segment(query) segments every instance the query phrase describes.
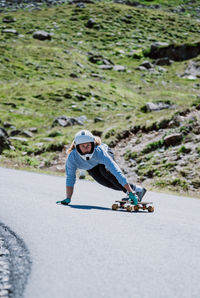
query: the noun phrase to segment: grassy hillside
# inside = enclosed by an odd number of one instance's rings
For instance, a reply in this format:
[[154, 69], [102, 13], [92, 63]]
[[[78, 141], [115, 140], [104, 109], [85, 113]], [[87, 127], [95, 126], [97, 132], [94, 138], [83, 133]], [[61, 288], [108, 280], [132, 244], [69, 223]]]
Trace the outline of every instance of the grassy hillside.
[[[142, 109], [146, 102], [169, 102], [176, 105], [173, 109], [167, 111], [167, 117], [171, 117], [176, 112], [190, 107], [198, 98], [199, 91], [196, 85], [198, 81], [184, 79], [178, 76], [184, 72], [187, 62], [176, 62], [161, 69], [157, 65], [154, 72], [144, 71], [136, 69], [147, 59], [144, 54], [154, 42], [163, 42], [181, 44], [199, 42], [200, 23], [186, 15], [177, 15], [169, 12], [110, 3], [102, 3], [94, 4], [88, 4], [83, 8], [68, 4], [29, 12], [23, 10], [1, 13], [0, 18], [0, 118], [3, 123], [10, 123], [13, 127], [5, 128], [10, 135], [13, 129], [24, 131], [36, 128], [32, 136], [22, 140], [10, 139], [16, 150], [4, 150], [0, 158], [1, 164], [10, 164], [22, 167], [37, 168], [43, 161], [48, 167], [57, 155], [56, 149], [60, 150], [72, 141], [73, 136], [76, 131], [83, 128], [93, 130], [99, 134], [105, 142], [112, 145], [116, 135], [135, 125], [148, 125], [166, 116], [166, 110], [153, 113], [144, 113]], [[74, 117], [87, 116], [84, 126], [59, 127], [51, 127], [55, 118], [64, 115]], [[51, 40], [40, 40], [33, 38], [33, 33], [38, 30], [43, 30], [51, 34]], [[15, 22], [5, 23], [4, 18], [8, 16], [14, 18]], [[16, 29], [16, 34], [5, 33], [4, 29]], [[139, 1], [153, 4], [158, 2], [162, 4], [166, 1]], [[121, 71], [114, 69], [114, 65], [122, 66]], [[105, 69], [105, 65], [113, 67]]]

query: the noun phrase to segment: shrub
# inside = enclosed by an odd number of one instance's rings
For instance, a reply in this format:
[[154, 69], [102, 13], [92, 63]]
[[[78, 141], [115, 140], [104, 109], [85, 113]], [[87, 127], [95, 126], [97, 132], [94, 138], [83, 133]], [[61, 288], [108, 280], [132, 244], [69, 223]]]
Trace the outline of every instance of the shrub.
[[188, 148], [183, 145], [179, 148], [178, 153], [180, 153], [187, 154], [191, 152], [192, 149], [190, 148]]
[[142, 150], [142, 153], [148, 153], [153, 151], [159, 148], [160, 148], [164, 145], [164, 141], [162, 138], [161, 140], [150, 143]]
[[124, 159], [128, 161], [128, 160], [132, 159], [136, 159], [138, 154], [135, 152], [131, 152], [131, 150], [127, 150], [125, 154], [124, 155]]

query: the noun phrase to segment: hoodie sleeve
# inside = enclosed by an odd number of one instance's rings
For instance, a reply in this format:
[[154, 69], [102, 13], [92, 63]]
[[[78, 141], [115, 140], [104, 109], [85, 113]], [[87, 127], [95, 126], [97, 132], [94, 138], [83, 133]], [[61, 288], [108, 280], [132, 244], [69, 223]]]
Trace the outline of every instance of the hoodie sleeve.
[[123, 186], [128, 183], [126, 178], [117, 164], [109, 155], [106, 151], [99, 147], [99, 162], [100, 164], [104, 164], [107, 170], [113, 174], [121, 185]]
[[70, 186], [73, 187], [76, 181], [76, 172], [77, 168], [76, 165], [73, 160], [72, 152], [71, 152], [68, 157], [66, 161], [66, 186]]

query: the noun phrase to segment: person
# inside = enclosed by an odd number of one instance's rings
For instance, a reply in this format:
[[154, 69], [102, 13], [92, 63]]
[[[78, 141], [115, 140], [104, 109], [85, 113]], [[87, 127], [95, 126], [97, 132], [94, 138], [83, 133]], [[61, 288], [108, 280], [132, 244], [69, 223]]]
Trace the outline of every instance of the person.
[[87, 170], [90, 176], [92, 176], [94, 180], [104, 186], [118, 191], [122, 191], [127, 194], [127, 200], [136, 205], [143, 197], [146, 192], [146, 189], [140, 186], [134, 185], [128, 182], [126, 178], [115, 161], [113, 152], [110, 147], [104, 143], [102, 143], [100, 138], [93, 135], [90, 131], [86, 130], [81, 130], [76, 134], [74, 139], [70, 147], [67, 152], [66, 167], [66, 198], [60, 202], [61, 204], [68, 205], [71, 201], [72, 196], [76, 179], [76, 170], [79, 169]]

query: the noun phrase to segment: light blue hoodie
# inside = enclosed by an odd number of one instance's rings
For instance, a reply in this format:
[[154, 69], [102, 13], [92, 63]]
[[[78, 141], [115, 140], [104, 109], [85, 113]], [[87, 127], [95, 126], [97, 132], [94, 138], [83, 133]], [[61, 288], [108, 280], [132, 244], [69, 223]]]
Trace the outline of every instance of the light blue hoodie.
[[105, 165], [106, 169], [115, 176], [119, 183], [123, 186], [128, 183], [127, 180], [123, 174], [119, 167], [116, 163], [110, 156], [107, 152], [108, 148], [107, 144], [102, 144], [95, 147], [93, 157], [89, 160], [84, 160], [79, 154], [76, 149], [72, 150], [69, 155], [66, 161], [66, 186], [70, 186], [73, 187], [75, 183], [76, 179], [76, 170], [79, 169], [89, 170], [93, 168], [99, 164], [101, 164]]

